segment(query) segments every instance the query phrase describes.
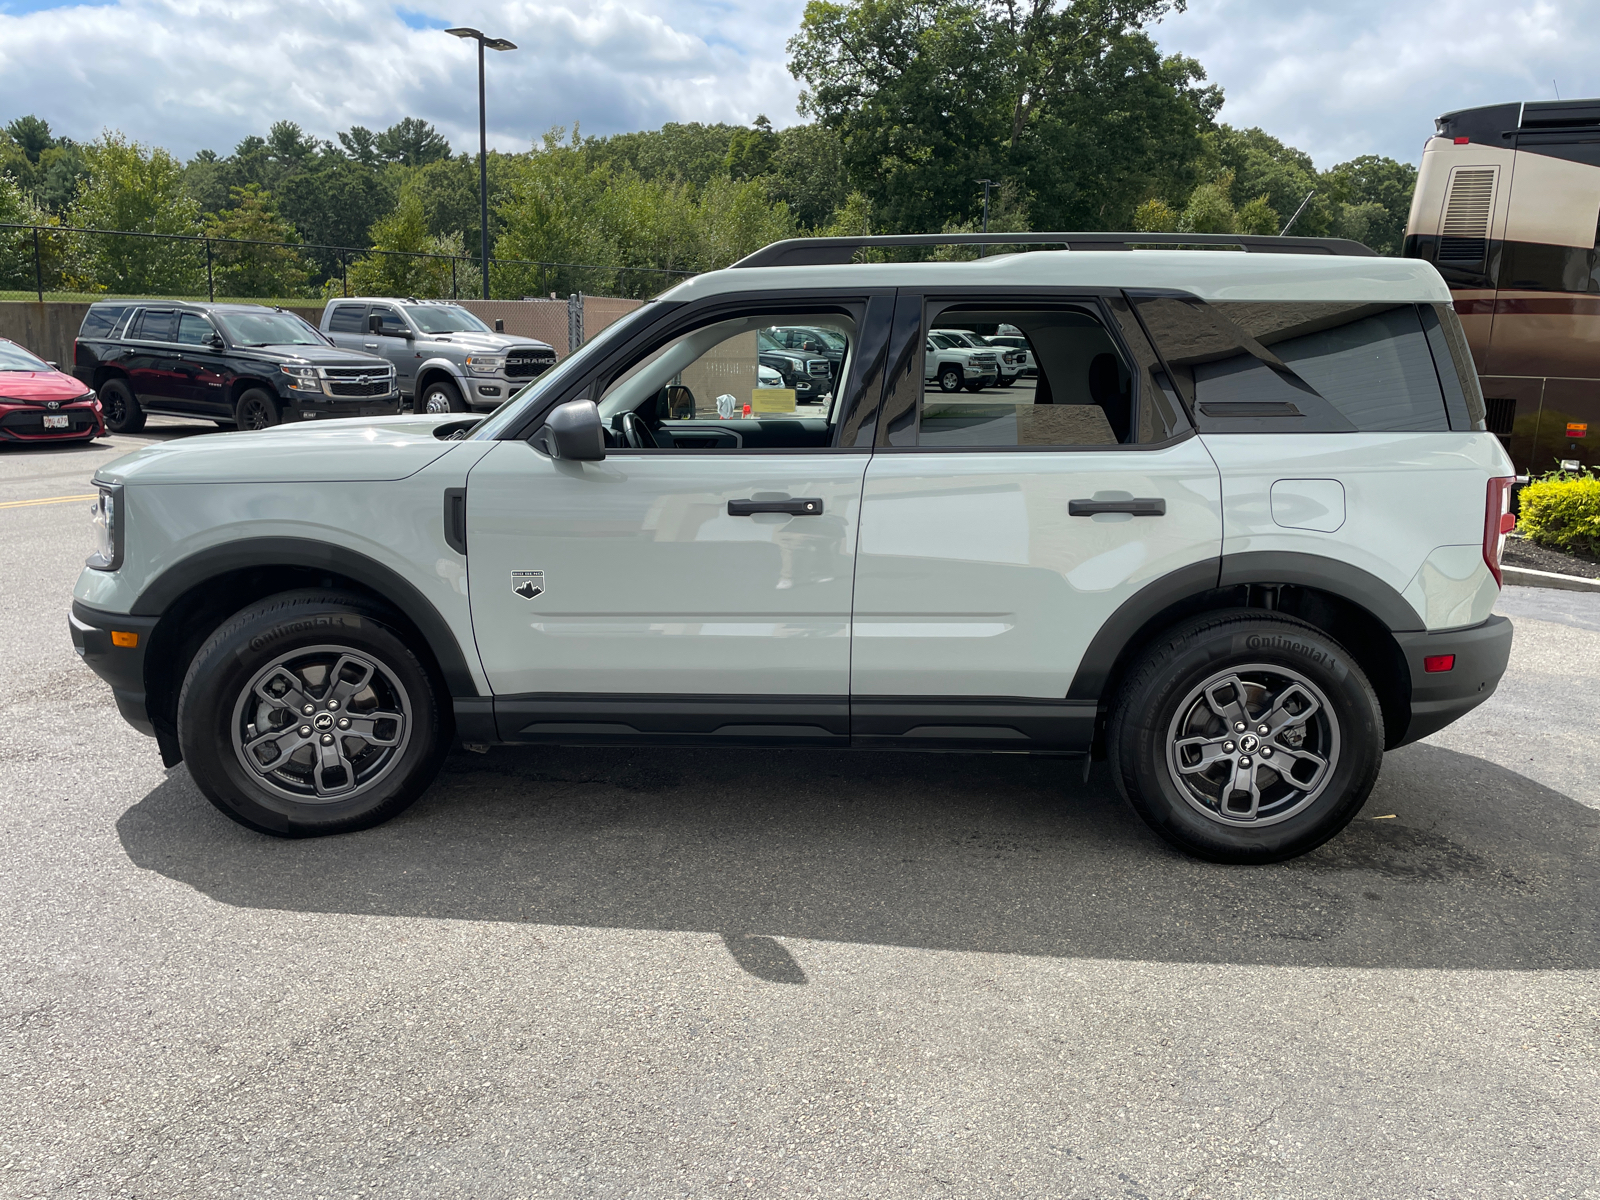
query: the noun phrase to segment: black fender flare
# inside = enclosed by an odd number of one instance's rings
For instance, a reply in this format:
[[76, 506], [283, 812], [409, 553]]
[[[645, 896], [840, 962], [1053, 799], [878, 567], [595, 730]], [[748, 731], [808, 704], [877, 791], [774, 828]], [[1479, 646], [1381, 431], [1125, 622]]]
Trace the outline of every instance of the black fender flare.
[[354, 550], [313, 540], [287, 537], [261, 537], [230, 542], [196, 552], [176, 563], [146, 585], [130, 609], [134, 615], [160, 616], [176, 599], [206, 581], [236, 571], [258, 567], [284, 566], [320, 570], [355, 581], [385, 599], [414, 625], [428, 644], [452, 697], [475, 697], [480, 694], [460, 645], [441, 613], [418, 589], [392, 569]]
[[1296, 586], [1332, 594], [1363, 610], [1392, 633], [1423, 631], [1425, 624], [1410, 604], [1389, 584], [1361, 568], [1331, 558], [1298, 552], [1262, 551], [1227, 555], [1184, 566], [1147, 584], [1126, 601], [1102, 624], [1084, 653], [1066, 696], [1069, 700], [1102, 702], [1118, 663], [1138, 633], [1161, 614], [1201, 600], [1207, 593], [1248, 584]]

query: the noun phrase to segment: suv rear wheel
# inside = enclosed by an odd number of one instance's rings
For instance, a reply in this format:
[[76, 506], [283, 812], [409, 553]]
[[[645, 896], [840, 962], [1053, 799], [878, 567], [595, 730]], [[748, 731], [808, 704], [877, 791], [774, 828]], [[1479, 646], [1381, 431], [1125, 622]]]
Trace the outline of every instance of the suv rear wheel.
[[1131, 671], [1119, 692], [1108, 723], [1108, 753], [1119, 789], [1153, 830], [1178, 848], [1204, 858], [1229, 863], [1268, 863], [1304, 854], [1338, 833], [1364, 804], [1379, 774], [1384, 736], [1380, 708], [1370, 683], [1342, 646], [1312, 625], [1274, 614], [1242, 610], [1196, 618], [1168, 631]]
[[450, 380], [440, 379], [431, 382], [419, 393], [415, 408], [419, 413], [440, 414], [454, 412], [465, 412], [467, 407], [458, 388]]
[[99, 393], [105, 425], [112, 433], [137, 433], [145, 426], [146, 414], [126, 383], [119, 379], [110, 379], [101, 385]]
[[407, 808], [433, 780], [447, 748], [439, 692], [427, 667], [409, 650], [380, 607], [355, 595], [317, 591], [281, 594], [242, 611], [212, 634], [190, 665], [179, 698], [177, 726], [185, 761], [199, 789], [227, 816], [255, 830], [280, 836], [310, 836], [347, 832], [379, 824]]

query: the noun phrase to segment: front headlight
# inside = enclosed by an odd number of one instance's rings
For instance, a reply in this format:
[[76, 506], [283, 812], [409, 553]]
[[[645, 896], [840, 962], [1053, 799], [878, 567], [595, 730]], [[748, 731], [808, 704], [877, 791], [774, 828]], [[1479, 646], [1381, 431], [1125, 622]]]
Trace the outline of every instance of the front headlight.
[[289, 379], [289, 386], [295, 390], [322, 391], [317, 367], [284, 365], [279, 368]]
[[91, 507], [92, 527], [95, 541], [93, 552], [85, 565], [97, 570], [114, 571], [121, 567], [124, 538], [122, 504], [122, 489], [120, 485], [98, 485], [98, 495]]
[[505, 359], [504, 355], [469, 355], [466, 360], [466, 365], [471, 372], [482, 375], [498, 375], [504, 370]]

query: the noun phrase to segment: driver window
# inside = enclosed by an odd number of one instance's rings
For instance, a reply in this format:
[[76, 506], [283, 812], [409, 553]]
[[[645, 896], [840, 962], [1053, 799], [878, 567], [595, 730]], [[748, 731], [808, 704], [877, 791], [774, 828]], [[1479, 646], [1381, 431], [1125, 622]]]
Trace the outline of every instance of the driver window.
[[394, 309], [384, 306], [375, 305], [370, 309], [369, 320], [374, 317], [381, 318], [381, 326], [378, 332], [384, 336], [403, 336], [407, 331], [407, 327], [401, 317]]
[[180, 313], [176, 339], [178, 343], [189, 345], [207, 345], [213, 334], [212, 326], [204, 317], [190, 313]]
[[768, 313], [725, 320], [680, 334], [611, 381], [598, 404], [611, 446], [643, 450], [693, 450], [826, 447], [832, 445], [838, 403], [855, 339], [855, 321], [841, 313], [788, 317]]

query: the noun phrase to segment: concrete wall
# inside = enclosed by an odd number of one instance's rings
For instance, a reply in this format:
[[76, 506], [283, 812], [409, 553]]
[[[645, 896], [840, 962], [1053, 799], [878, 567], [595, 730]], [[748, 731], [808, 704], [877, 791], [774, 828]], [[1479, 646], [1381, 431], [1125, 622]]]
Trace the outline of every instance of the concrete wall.
[[[0, 303], [0, 336], [18, 343], [44, 359], [57, 362], [63, 370], [71, 371], [75, 338], [89, 304], [85, 302], [44, 302], [4, 301]], [[504, 320], [507, 333], [543, 340], [555, 348], [559, 360], [569, 353], [568, 324], [568, 302], [563, 300], [499, 301], [464, 300], [461, 304], [492, 326], [496, 318]], [[641, 305], [639, 300], [585, 296], [584, 301], [585, 338], [591, 338], [615, 320]], [[321, 304], [283, 305], [316, 326], [324, 309]]]

